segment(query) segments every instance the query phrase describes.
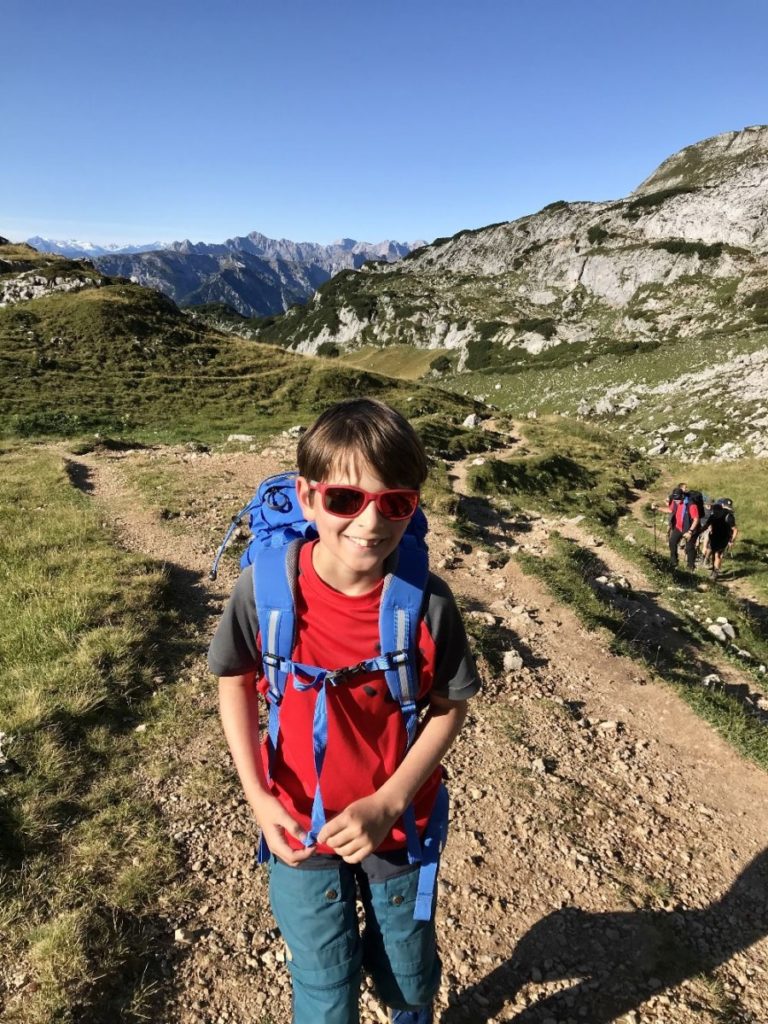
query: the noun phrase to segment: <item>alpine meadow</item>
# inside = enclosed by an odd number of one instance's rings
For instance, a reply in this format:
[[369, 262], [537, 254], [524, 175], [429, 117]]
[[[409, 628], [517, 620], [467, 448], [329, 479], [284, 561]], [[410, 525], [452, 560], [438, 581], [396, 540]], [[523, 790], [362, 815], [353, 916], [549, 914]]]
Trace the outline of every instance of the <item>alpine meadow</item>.
[[[269, 911], [266, 876], [254, 861], [259, 834], [219, 728], [216, 689], [204, 659], [249, 536], [240, 524], [214, 581], [208, 572], [226, 527], [264, 477], [295, 466], [296, 440], [328, 404], [354, 395], [380, 398], [404, 414], [423, 440], [431, 467], [421, 501], [428, 518], [430, 562], [459, 600], [484, 685], [446, 762], [452, 789], [451, 831], [440, 870], [443, 977], [434, 1018], [448, 1024], [506, 1021], [569, 1024], [760, 1024], [768, 1019], [768, 441], [768, 126], [755, 126], [705, 139], [670, 156], [628, 196], [605, 202], [553, 202], [535, 214], [421, 243], [299, 245], [253, 233], [224, 244], [78, 256], [38, 237], [39, 247], [0, 238], [0, 549], [0, 1017], [10, 1023], [284, 1024], [292, 1013], [285, 947]], [[717, 574], [699, 550], [692, 571], [668, 542], [670, 496], [681, 481], [710, 504], [729, 498], [737, 526]], [[386, 1012], [369, 981], [362, 990], [361, 1021], [385, 1022]]]

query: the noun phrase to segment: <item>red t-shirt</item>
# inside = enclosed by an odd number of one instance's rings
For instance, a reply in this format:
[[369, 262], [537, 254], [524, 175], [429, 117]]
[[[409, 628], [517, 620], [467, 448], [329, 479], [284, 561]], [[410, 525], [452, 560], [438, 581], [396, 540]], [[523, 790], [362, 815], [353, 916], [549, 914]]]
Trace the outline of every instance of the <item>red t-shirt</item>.
[[[355, 800], [372, 794], [392, 775], [404, 757], [406, 736], [400, 705], [390, 697], [383, 671], [352, 676], [337, 686], [327, 688], [328, 730], [326, 755], [321, 776], [321, 790], [327, 821]], [[379, 652], [379, 609], [383, 580], [372, 590], [360, 596], [345, 596], [321, 581], [312, 564], [312, 543], [306, 543], [300, 551], [296, 606], [296, 644], [293, 661], [333, 670], [357, 664]], [[316, 690], [297, 691], [289, 679], [280, 710], [280, 734], [272, 776], [272, 791], [291, 815], [308, 831], [316, 782], [312, 737]], [[418, 636], [419, 698], [428, 694], [434, 677], [435, 645], [422, 618]], [[438, 766], [417, 794], [414, 803], [418, 830], [425, 828], [443, 771]], [[387, 850], [402, 848], [406, 843], [401, 821], [397, 822], [378, 849]], [[259, 690], [266, 694], [267, 683], [262, 675]], [[329, 847], [318, 844], [319, 853], [333, 853]], [[267, 753], [265, 744], [261, 751], [266, 772]], [[290, 845], [300, 849], [300, 843], [286, 836]]]

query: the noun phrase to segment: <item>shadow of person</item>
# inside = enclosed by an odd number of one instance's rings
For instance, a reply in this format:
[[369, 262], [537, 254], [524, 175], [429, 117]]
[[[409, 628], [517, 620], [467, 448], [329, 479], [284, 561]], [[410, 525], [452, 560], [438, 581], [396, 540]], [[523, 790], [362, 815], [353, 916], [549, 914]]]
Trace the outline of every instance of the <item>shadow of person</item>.
[[768, 848], [754, 858], [720, 900], [703, 909], [653, 910], [595, 913], [570, 907], [552, 913], [533, 926], [519, 943], [512, 957], [480, 982], [461, 993], [458, 1001], [443, 1014], [441, 1024], [478, 1023], [494, 1018], [532, 976], [543, 974], [547, 981], [578, 979], [570, 987], [549, 995], [509, 1019], [518, 1024], [533, 1024], [550, 1019], [580, 1018], [591, 1024], [609, 1024], [655, 995], [676, 986], [689, 977], [708, 973], [768, 934]]

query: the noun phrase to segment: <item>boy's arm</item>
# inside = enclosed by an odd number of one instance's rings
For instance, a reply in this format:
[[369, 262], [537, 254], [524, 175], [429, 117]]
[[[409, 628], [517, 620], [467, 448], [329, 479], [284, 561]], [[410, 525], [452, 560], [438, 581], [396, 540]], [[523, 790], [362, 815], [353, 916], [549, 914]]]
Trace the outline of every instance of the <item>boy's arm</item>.
[[269, 792], [264, 774], [259, 746], [258, 694], [255, 683], [255, 672], [244, 675], [219, 677], [219, 701], [221, 722], [246, 798], [261, 829], [271, 852], [285, 863], [294, 866], [312, 855], [313, 849], [293, 850], [283, 837], [286, 832], [300, 840], [304, 839], [305, 833], [274, 796]]
[[466, 717], [467, 700], [453, 701], [432, 693], [428, 712], [414, 742], [402, 762], [390, 778], [373, 795], [355, 801], [325, 825], [318, 835], [318, 841], [329, 846], [348, 863], [357, 863], [376, 850], [396, 820], [400, 817], [447, 752], [460, 731]]

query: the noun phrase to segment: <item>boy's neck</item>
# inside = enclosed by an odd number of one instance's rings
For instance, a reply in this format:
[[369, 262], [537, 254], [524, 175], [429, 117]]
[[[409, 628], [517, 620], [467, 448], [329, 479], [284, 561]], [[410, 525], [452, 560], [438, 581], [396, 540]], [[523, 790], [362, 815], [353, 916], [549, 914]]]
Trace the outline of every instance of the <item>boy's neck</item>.
[[350, 570], [339, 564], [336, 560], [328, 559], [321, 543], [317, 542], [312, 545], [312, 565], [316, 574], [321, 581], [332, 589], [346, 596], [353, 597], [361, 596], [375, 589], [384, 577], [385, 571], [382, 566], [374, 572], [362, 574]]

